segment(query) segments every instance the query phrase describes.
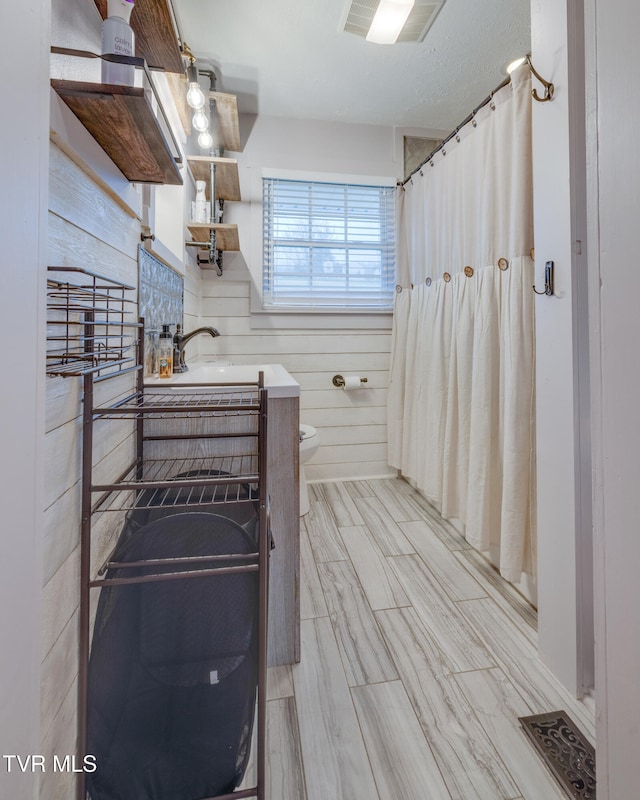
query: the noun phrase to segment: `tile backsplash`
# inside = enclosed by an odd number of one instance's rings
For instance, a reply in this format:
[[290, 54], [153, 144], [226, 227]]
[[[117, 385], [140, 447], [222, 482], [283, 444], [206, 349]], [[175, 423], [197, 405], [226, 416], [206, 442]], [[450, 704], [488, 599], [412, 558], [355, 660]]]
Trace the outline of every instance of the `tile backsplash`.
[[156, 348], [158, 336], [164, 324], [171, 324], [171, 332], [175, 333], [177, 323], [183, 325], [184, 299], [184, 279], [153, 256], [141, 246], [139, 252], [139, 314], [145, 319], [145, 375], [153, 374], [157, 369], [155, 361]]

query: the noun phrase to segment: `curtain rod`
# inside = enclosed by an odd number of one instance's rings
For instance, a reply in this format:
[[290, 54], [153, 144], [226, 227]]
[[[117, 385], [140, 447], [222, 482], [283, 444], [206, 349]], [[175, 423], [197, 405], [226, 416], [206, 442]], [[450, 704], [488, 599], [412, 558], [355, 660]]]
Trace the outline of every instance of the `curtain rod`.
[[452, 138], [456, 136], [461, 129], [472, 120], [477, 112], [491, 101], [497, 92], [510, 83], [512, 77], [508, 76], [483, 100], [479, 103], [467, 117], [435, 148], [429, 154], [411, 174], [401, 182], [397, 184], [403, 186], [432, 159], [434, 155], [442, 149]]

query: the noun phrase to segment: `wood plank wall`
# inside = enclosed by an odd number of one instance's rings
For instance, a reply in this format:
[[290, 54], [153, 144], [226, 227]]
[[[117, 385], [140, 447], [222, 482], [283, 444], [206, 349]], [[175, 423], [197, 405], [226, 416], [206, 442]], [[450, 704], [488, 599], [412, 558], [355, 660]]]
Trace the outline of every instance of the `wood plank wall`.
[[[45, 528], [44, 533], [42, 687], [41, 700], [42, 752], [50, 765], [53, 754], [63, 755], [75, 753], [77, 692], [81, 444], [82, 384], [81, 378], [47, 378], [45, 461]], [[79, 266], [133, 285], [137, 284], [137, 250], [140, 239], [140, 221], [127, 213], [53, 143], [50, 150], [49, 264]], [[119, 474], [132, 457], [133, 445], [130, 422], [113, 421], [96, 425], [94, 448], [96, 468], [114, 475]], [[74, 773], [48, 771], [41, 776], [40, 797], [47, 800], [67, 800], [73, 796]], [[117, 515], [105, 515], [95, 527], [94, 564], [101, 564], [123, 522]], [[121, 396], [132, 388], [132, 377], [123, 377], [100, 385], [99, 399], [106, 401]]]
[[[216, 340], [200, 336], [199, 351], [201, 357], [228, 359], [236, 363], [281, 363], [301, 385], [300, 420], [317, 428], [321, 432], [322, 444], [318, 453], [304, 468], [308, 480], [357, 479], [395, 474], [387, 465], [386, 403], [391, 337], [389, 329], [252, 329], [250, 314], [250, 286], [246, 270], [230, 267], [221, 278], [211, 271], [203, 271], [200, 325], [214, 325], [222, 334]], [[368, 378], [365, 389], [347, 392], [334, 388], [331, 378], [336, 374], [358, 374]]]
[[[200, 267], [196, 264], [194, 255], [185, 248], [184, 275], [184, 331], [188, 332], [196, 328], [202, 324], [200, 321], [200, 307], [201, 301], [200, 297], [202, 273]], [[194, 352], [198, 352], [197, 348], [199, 344], [198, 339], [201, 337], [196, 337], [196, 342], [191, 343], [189, 355], [193, 355]], [[196, 346], [195, 350], [193, 347], [194, 343]]]

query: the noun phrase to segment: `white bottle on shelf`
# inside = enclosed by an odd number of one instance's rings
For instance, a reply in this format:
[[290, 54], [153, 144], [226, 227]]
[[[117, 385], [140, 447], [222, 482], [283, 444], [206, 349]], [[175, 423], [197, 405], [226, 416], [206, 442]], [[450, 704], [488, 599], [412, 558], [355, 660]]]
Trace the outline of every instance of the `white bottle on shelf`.
[[[108, 12], [108, 17], [104, 20], [102, 30], [102, 54], [113, 54], [123, 56], [133, 56], [135, 44], [134, 32], [129, 24], [130, 17], [134, 6], [134, 0], [108, 0], [107, 4]], [[102, 60], [102, 84], [134, 86], [135, 66], [126, 64], [119, 64]]]
[[192, 222], [197, 223], [208, 223], [210, 218], [210, 202], [206, 200], [206, 181], [196, 181], [196, 196], [195, 201], [192, 201]]

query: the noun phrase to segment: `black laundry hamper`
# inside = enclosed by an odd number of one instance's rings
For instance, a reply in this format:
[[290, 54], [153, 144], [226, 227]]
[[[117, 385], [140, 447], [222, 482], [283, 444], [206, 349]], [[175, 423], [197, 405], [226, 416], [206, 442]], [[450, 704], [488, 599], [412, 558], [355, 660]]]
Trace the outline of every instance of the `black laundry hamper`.
[[[258, 500], [257, 489], [254, 485], [245, 483], [234, 483], [230, 485], [220, 484], [210, 485], [195, 489], [189, 486], [178, 488], [150, 489], [141, 492], [134, 509], [129, 512], [126, 523], [121, 534], [121, 539], [131, 535], [139, 528], [157, 519], [173, 514], [196, 510], [200, 511], [204, 510], [221, 514], [243, 525], [250, 523], [257, 524], [258, 514]], [[197, 469], [178, 473], [174, 476], [174, 480], [204, 479], [209, 478], [234, 479], [230, 473], [218, 470]]]
[[[98, 606], [89, 665], [87, 752], [96, 757], [97, 770], [86, 777], [91, 800], [199, 800], [234, 791], [242, 780], [249, 757], [256, 699], [258, 651], [258, 572], [239, 573], [174, 579], [102, 587]], [[134, 509], [125, 524], [111, 562], [127, 563], [158, 559], [257, 553], [258, 526], [252, 502], [188, 508], [179, 504], [182, 488], [163, 493], [160, 507]], [[112, 568], [107, 573], [107, 579], [197, 570], [200, 563]], [[222, 560], [201, 567], [238, 566], [239, 561]], [[149, 505], [150, 496], [142, 492], [141, 506]]]

